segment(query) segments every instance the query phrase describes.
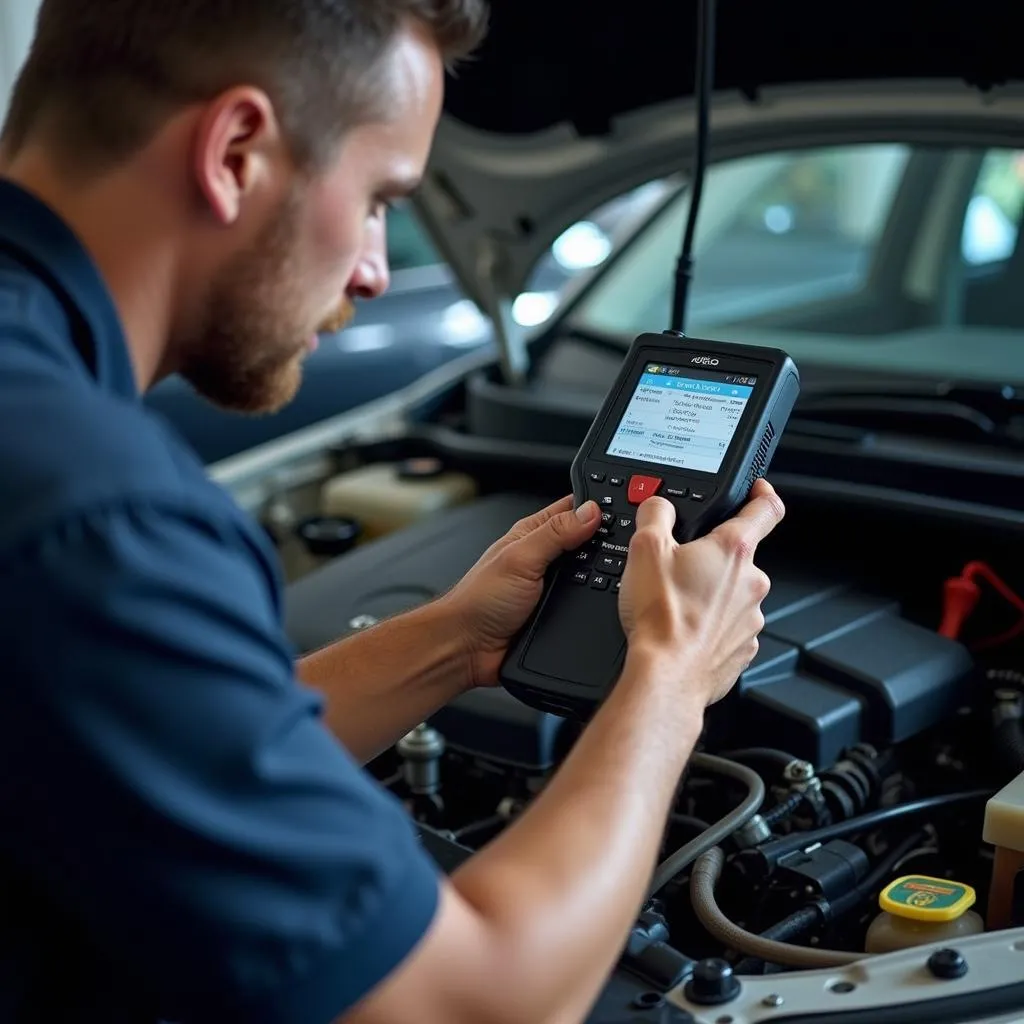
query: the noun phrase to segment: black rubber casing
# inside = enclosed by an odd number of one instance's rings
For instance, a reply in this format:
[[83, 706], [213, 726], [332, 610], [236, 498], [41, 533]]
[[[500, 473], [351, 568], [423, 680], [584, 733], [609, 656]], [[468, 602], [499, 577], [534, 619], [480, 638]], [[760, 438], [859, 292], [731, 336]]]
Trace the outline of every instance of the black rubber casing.
[[[675, 537], [680, 544], [702, 536], [733, 515], [746, 500], [755, 481], [766, 473], [800, 391], [799, 373], [791, 358], [781, 350], [686, 338], [671, 334], [645, 334], [634, 340], [616, 380], [571, 466], [571, 478], [576, 507], [591, 499], [603, 502], [603, 510], [618, 517], [601, 529], [596, 556], [625, 557], [629, 538], [615, 531], [616, 523], [629, 523], [637, 509], [627, 502], [628, 481], [635, 475], [659, 477], [663, 483], [658, 493], [676, 505]], [[553, 564], [536, 611], [511, 646], [500, 673], [501, 682], [510, 693], [532, 708], [586, 719], [613, 687], [621, 671], [626, 647], [614, 594], [576, 585], [571, 581], [581, 562], [574, 553]], [[642, 374], [650, 364], [677, 367], [684, 373], [691, 370], [758, 378], [717, 474], [712, 474], [605, 455]]]

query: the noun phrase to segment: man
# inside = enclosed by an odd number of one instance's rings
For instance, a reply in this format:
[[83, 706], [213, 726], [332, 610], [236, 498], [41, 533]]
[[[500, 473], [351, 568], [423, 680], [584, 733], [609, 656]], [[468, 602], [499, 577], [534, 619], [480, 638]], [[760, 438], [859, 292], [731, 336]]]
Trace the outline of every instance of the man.
[[680, 548], [672, 540], [673, 508], [656, 498], [641, 507], [620, 606], [630, 649], [622, 680], [540, 799], [501, 838], [446, 880], [431, 867], [401, 809], [358, 766], [467, 687], [493, 684], [505, 647], [538, 599], [545, 565], [594, 534], [599, 512], [564, 500], [518, 525], [444, 598], [295, 664], [282, 633], [275, 557], [262, 536], [138, 397], [159, 378], [178, 371], [214, 403], [247, 412], [274, 410], [291, 398], [317, 327], [342, 320], [354, 298], [376, 296], [387, 284], [384, 237], [386, 204], [417, 187], [441, 108], [444, 65], [471, 51], [482, 34], [482, 0], [43, 0], [34, 46], [13, 98], [0, 153], [0, 614], [5, 663], [0, 738], [0, 1013], [2, 1021], [227, 1022], [562, 1022], [582, 1020], [614, 963], [649, 880], [672, 792], [701, 729], [705, 707], [725, 694], [755, 653], [767, 581], [751, 558], [783, 510], [765, 483], [738, 517], [708, 538]]

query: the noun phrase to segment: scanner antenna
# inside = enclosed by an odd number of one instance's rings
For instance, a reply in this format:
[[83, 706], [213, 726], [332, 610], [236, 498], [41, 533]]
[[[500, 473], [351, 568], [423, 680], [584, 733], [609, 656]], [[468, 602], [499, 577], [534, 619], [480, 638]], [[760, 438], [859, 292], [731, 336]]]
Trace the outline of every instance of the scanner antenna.
[[710, 115], [713, 90], [716, 29], [716, 0], [698, 0], [698, 20], [695, 93], [697, 105], [697, 128], [691, 189], [691, 196], [682, 247], [676, 269], [671, 329], [681, 335], [685, 333], [687, 307], [694, 266], [693, 247], [706, 174]]

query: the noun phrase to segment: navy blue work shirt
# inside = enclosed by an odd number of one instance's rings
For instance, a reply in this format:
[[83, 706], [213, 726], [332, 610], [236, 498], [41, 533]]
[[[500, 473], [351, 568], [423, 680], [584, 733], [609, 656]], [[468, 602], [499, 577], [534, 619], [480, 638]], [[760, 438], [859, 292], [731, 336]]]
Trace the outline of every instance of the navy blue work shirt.
[[0, 891], [0, 1022], [28, 1022], [329, 1024], [404, 960], [424, 934], [437, 910], [438, 878], [400, 804], [365, 774], [322, 723], [320, 696], [297, 683], [282, 626], [280, 584], [274, 551], [261, 531], [207, 476], [199, 460], [139, 399], [119, 318], [98, 270], [72, 232], [51, 209], [9, 181], [0, 180]]

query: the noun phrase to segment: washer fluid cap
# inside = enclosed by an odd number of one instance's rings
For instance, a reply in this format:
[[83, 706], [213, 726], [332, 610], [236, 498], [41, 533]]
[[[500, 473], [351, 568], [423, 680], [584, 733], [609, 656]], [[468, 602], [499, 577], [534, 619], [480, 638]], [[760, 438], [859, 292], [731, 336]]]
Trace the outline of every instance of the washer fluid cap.
[[928, 923], [943, 923], [957, 920], [976, 902], [976, 894], [973, 888], [959, 882], [925, 876], [912, 875], [897, 879], [884, 889], [878, 899], [881, 909], [896, 917]]

